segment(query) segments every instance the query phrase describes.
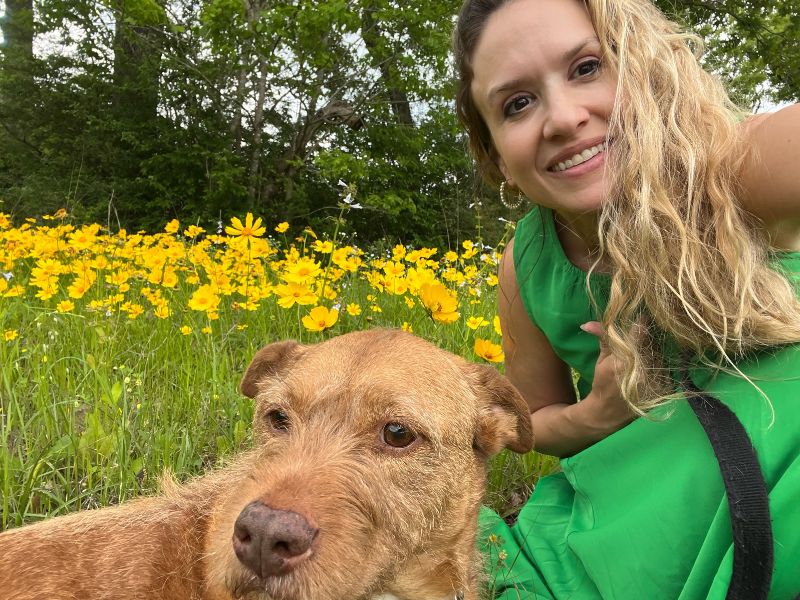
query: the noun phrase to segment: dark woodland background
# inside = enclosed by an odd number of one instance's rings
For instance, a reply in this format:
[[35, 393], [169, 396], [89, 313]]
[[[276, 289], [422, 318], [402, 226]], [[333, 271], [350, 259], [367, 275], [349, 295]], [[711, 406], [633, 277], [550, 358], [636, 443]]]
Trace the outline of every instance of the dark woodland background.
[[[5, 0], [0, 75], [0, 210], [19, 220], [65, 208], [77, 222], [96, 221], [111, 228], [159, 230], [173, 217], [214, 230], [218, 221], [250, 211], [273, 222], [286, 220], [326, 228], [342, 193], [341, 180], [351, 186], [364, 209], [347, 224], [363, 241], [400, 240], [411, 243], [446, 243], [449, 236], [482, 227], [487, 236], [503, 228], [497, 217], [512, 218], [477, 178], [453, 112], [453, 75], [448, 42], [459, 0], [183, 0]], [[747, 1], [737, 0], [659, 0], [660, 8], [707, 40], [706, 65], [724, 80], [738, 103], [755, 110], [800, 99], [800, 0]]]

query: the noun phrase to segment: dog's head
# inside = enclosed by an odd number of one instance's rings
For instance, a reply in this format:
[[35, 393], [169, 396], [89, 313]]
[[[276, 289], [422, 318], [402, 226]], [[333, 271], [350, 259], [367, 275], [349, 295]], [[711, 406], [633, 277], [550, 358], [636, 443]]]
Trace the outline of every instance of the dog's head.
[[[359, 403], [369, 407], [388, 406], [387, 398], [398, 398], [407, 410], [415, 409], [428, 413], [422, 420], [452, 411], [474, 419], [468, 429], [473, 435], [474, 448], [489, 456], [505, 448], [524, 454], [533, 448], [533, 440], [528, 407], [515, 387], [494, 368], [468, 362], [417, 337], [399, 330], [373, 330], [344, 335], [314, 346], [304, 346], [292, 340], [273, 343], [258, 351], [249, 365], [240, 385], [243, 394], [256, 400], [255, 432], [258, 437], [274, 429], [275, 410], [282, 395], [277, 388], [308, 389], [311, 396], [321, 396], [335, 380], [353, 403], [347, 410], [358, 410]], [[317, 399], [330, 405], [330, 396]]]
[[[225, 577], [232, 592], [279, 600], [349, 600], [397, 590], [399, 578], [407, 578], [412, 564], [420, 598], [451, 598], [473, 578], [475, 527], [485, 481], [486, 458], [504, 448], [526, 453], [533, 443], [528, 407], [515, 388], [493, 368], [470, 363], [398, 329], [351, 333], [313, 346], [281, 341], [258, 351], [240, 384], [243, 394], [256, 399], [254, 433], [258, 447], [248, 478], [228, 502], [229, 524], [233, 551], [239, 560], [224, 560]], [[259, 522], [269, 521], [268, 542], [263, 542]]]

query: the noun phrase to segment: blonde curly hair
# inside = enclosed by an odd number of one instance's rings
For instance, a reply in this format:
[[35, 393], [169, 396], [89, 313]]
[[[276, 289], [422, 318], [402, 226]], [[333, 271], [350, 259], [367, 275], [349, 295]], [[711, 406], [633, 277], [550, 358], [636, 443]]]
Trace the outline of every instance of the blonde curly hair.
[[[601, 259], [611, 266], [611, 290], [603, 321], [610, 349], [623, 365], [620, 381], [623, 396], [639, 414], [663, 402], [671, 390], [668, 375], [659, 370], [664, 337], [711, 363], [737, 370], [736, 361], [746, 353], [767, 347], [800, 341], [800, 306], [788, 278], [772, 268], [769, 241], [756, 219], [741, 207], [739, 175], [745, 160], [757, 160], [743, 142], [741, 122], [747, 115], [731, 102], [720, 82], [704, 70], [698, 61], [703, 42], [671, 22], [648, 0], [583, 0], [601, 44], [605, 67], [617, 74], [617, 98], [607, 131], [611, 143], [606, 170], [608, 195], [600, 212], [598, 230]], [[458, 115], [469, 134], [471, 149], [487, 181], [501, 180], [489, 132], [470, 95], [472, 75], [470, 60], [486, 19], [498, 8], [511, 0], [466, 0], [453, 39], [460, 79], [456, 102]]]

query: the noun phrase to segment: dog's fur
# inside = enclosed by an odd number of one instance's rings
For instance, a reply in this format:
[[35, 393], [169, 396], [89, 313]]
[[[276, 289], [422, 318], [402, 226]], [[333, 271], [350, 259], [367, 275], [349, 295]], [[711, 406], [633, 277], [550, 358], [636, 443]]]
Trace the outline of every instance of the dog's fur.
[[[376, 600], [387, 597], [402, 600], [477, 600], [481, 565], [476, 549], [477, 512], [484, 491], [486, 458], [506, 447], [521, 453], [530, 449], [533, 441], [527, 406], [509, 382], [490, 367], [472, 364], [404, 332], [389, 329], [348, 334], [310, 347], [287, 341], [272, 344], [257, 352], [241, 384], [242, 393], [255, 399], [255, 449], [242, 455], [226, 467], [183, 486], [172, 485], [164, 494], [104, 509], [55, 518], [0, 534], [0, 595], [6, 600], [116, 599], [181, 600]], [[238, 558], [236, 528], [250, 504], [291, 517], [291, 530], [308, 530], [308, 549], [269, 566], [258, 557], [254, 568], [248, 568]], [[416, 436], [408, 446], [399, 448], [386, 444], [386, 424], [399, 424]]]

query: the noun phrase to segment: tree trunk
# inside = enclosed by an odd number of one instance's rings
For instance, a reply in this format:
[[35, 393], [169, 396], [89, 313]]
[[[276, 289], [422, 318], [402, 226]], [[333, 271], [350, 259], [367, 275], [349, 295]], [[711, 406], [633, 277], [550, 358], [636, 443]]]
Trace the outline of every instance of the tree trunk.
[[5, 0], [5, 15], [0, 22], [4, 40], [3, 51], [5, 60], [10, 59], [12, 66], [16, 60], [22, 61], [31, 59], [33, 55], [33, 0]]
[[[258, 49], [257, 44], [253, 44], [258, 63], [258, 79], [256, 83], [256, 102], [253, 117], [253, 136], [250, 151], [250, 159], [248, 173], [248, 203], [251, 208], [257, 204], [257, 195], [260, 188], [259, 184], [262, 148], [263, 144], [264, 110], [267, 92], [267, 80], [269, 73], [269, 65], [268, 58], [263, 51]], [[247, 22], [251, 32], [255, 35], [258, 19], [261, 11], [266, 10], [268, 2], [264, 0], [245, 0], [244, 5]]]
[[0, 49], [2, 56], [0, 63], [0, 118], [4, 132], [27, 150], [32, 150], [37, 154], [41, 153], [28, 139], [31, 112], [34, 105], [32, 101], [36, 96], [36, 83], [34, 77], [33, 44], [34, 35], [33, 26], [33, 9], [32, 0], [5, 0], [5, 15], [0, 21], [4, 41]]
[[398, 123], [410, 127], [414, 126], [408, 95], [401, 87], [402, 80], [393, 64], [394, 56], [383, 56], [379, 54], [379, 42], [383, 34], [374, 15], [375, 10], [374, 6], [368, 6], [363, 9], [361, 16], [362, 28], [362, 38], [369, 53], [374, 67], [378, 68], [383, 82], [391, 109]]
[[261, 158], [264, 118], [264, 105], [266, 98], [268, 67], [267, 60], [262, 55], [259, 59], [260, 66], [259, 73], [259, 79], [257, 85], [257, 98], [253, 122], [253, 139], [252, 144], [249, 170], [248, 193], [248, 200], [250, 207], [255, 206], [257, 200], [256, 196], [257, 192]]
[[127, 0], [117, 0], [114, 4], [116, 11], [116, 18], [114, 42], [114, 79], [115, 91], [113, 101], [114, 111], [118, 119], [136, 129], [150, 129], [155, 123], [158, 113], [159, 91], [159, 82], [161, 66], [163, 37], [159, 23], [151, 22], [137, 22], [136, 16], [127, 11]]

